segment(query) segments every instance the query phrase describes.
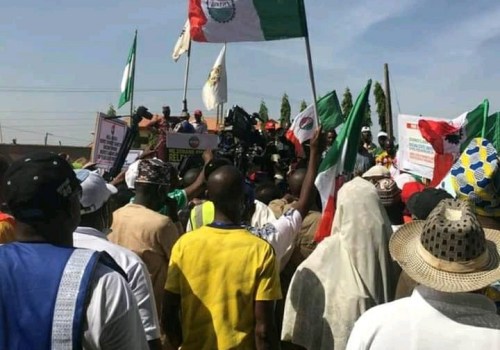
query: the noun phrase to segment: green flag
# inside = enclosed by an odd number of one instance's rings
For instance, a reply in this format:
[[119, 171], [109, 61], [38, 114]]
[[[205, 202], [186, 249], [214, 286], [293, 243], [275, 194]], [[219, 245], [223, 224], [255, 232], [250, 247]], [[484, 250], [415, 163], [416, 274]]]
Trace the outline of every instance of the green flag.
[[339, 101], [335, 90], [321, 98], [317, 102], [317, 107], [320, 123], [325, 131], [329, 131], [336, 128], [338, 126], [343, 123], [344, 118], [341, 109]]
[[491, 142], [492, 142], [497, 152], [500, 152], [500, 112], [496, 112], [491, 115], [487, 118], [485, 138]]
[[133, 43], [128, 56], [127, 63], [124, 70], [120, 88], [121, 92], [118, 104], [118, 108], [120, 108], [126, 103], [130, 101], [133, 95], [135, 70], [136, 52], [137, 36], [137, 32], [136, 30]]

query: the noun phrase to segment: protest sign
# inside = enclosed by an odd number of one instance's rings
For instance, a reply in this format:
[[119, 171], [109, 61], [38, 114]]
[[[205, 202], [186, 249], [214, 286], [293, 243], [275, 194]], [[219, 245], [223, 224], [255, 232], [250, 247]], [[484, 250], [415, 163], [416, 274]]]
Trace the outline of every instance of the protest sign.
[[172, 133], [167, 134], [166, 147], [166, 161], [172, 163], [180, 163], [183, 158], [199, 154], [202, 154], [205, 149], [216, 149], [218, 145], [218, 136], [211, 134], [192, 134]]
[[424, 139], [421, 134], [418, 125], [418, 121], [421, 119], [434, 120], [439, 120], [438, 118], [406, 115], [398, 115], [399, 152], [399, 157], [398, 161], [400, 170], [408, 172], [429, 179], [433, 179], [434, 161], [435, 152], [431, 144]]
[[144, 150], [136, 149], [131, 149], [128, 154], [125, 160], [124, 166], [122, 167], [127, 168], [133, 163], [142, 155], [143, 151]]
[[98, 113], [96, 123], [94, 142], [92, 149], [92, 161], [96, 163], [98, 168], [108, 170], [112, 167], [126, 134], [127, 126], [125, 122], [115, 119], [106, 119], [106, 114], [102, 113]]

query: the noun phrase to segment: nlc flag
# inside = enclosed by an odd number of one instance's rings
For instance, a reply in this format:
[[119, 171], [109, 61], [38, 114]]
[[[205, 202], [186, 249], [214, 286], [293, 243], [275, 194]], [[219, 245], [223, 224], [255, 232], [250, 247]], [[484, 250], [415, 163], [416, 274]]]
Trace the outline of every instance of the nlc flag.
[[227, 102], [227, 75], [226, 70], [225, 59], [226, 45], [224, 45], [219, 54], [210, 72], [207, 80], [202, 90], [202, 99], [207, 110], [211, 110], [215, 109], [220, 104]]
[[217, 42], [221, 43], [245, 41], [264, 41], [303, 37], [307, 36], [307, 27], [303, 0], [189, 0], [189, 15], [191, 39], [200, 42]]

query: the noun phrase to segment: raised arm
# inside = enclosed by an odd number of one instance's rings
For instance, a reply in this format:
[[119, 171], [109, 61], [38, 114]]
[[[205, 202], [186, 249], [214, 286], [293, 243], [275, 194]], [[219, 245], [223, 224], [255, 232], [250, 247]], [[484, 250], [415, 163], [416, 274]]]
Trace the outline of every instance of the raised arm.
[[[187, 199], [188, 202], [193, 199], [195, 198], [202, 192], [204, 183], [205, 183], [204, 169], [202, 169], [202, 170], [198, 176], [194, 183], [184, 189]], [[213, 158], [213, 154], [211, 150], [205, 150], [203, 154], [204, 165], [206, 166]]]
[[303, 219], [306, 216], [310, 209], [315, 191], [314, 190], [314, 181], [315, 181], [319, 165], [320, 158], [322, 150], [322, 144], [323, 146], [321, 129], [318, 129], [314, 135], [310, 142], [310, 159], [309, 157], [307, 172], [304, 179], [304, 182], [301, 189], [300, 196], [297, 202], [293, 206], [301, 215]]

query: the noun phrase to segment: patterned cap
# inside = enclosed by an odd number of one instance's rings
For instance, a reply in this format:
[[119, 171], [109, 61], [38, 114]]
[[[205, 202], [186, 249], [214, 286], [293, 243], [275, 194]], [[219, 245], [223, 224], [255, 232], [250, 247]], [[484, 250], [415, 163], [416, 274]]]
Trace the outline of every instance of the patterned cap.
[[486, 139], [477, 138], [472, 140], [467, 148], [453, 166], [450, 173], [452, 186], [456, 193], [458, 199], [465, 200], [469, 200], [475, 207], [475, 212], [482, 216], [489, 216], [500, 217], [500, 198], [499, 194], [500, 176], [498, 169], [498, 160], [497, 153], [494, 146]]
[[375, 184], [381, 203], [385, 206], [390, 206], [397, 203], [401, 201], [401, 192], [394, 180], [385, 178], [380, 180]]
[[18, 220], [41, 219], [45, 218], [55, 211], [67, 206], [67, 199], [74, 194], [81, 192], [81, 186], [73, 170], [67, 161], [54, 153], [46, 152], [40, 152], [15, 161], [6, 172], [3, 185], [4, 197], [9, 209]]
[[166, 163], [160, 160], [161, 159], [148, 159], [140, 161], [138, 168], [138, 174], [135, 183], [144, 183], [162, 185], [168, 185], [171, 183], [171, 179], [173, 172], [173, 167], [170, 163]]

